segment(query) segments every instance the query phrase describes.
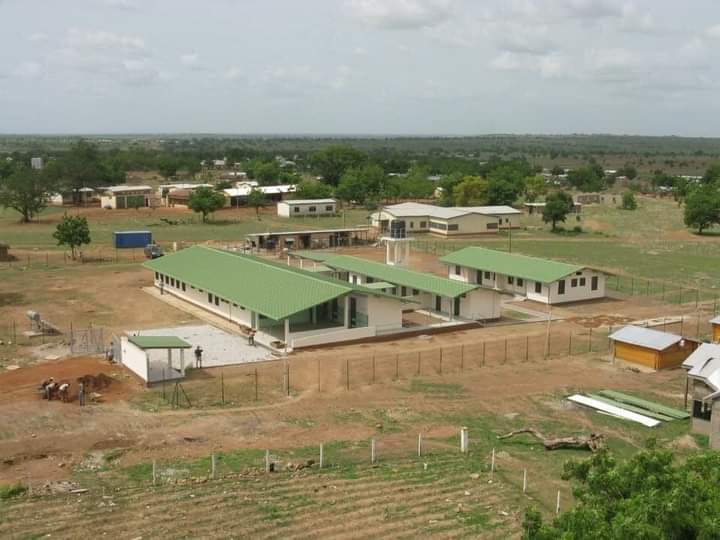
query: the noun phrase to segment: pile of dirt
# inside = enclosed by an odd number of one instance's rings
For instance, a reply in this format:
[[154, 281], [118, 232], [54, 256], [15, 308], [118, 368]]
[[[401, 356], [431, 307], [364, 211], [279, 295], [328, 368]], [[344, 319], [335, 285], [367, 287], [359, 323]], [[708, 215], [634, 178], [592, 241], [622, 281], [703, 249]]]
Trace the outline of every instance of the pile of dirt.
[[77, 383], [83, 383], [86, 390], [91, 391], [97, 391], [102, 390], [110, 386], [114, 381], [113, 379], [102, 372], [95, 376], [91, 375], [85, 375], [77, 378]]

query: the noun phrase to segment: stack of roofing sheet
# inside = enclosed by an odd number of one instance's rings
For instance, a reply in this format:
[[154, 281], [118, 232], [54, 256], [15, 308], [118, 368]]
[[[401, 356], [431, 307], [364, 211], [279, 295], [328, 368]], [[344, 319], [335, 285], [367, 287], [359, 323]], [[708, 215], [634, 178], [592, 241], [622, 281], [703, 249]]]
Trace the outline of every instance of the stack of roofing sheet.
[[610, 390], [601, 390], [600, 392], [583, 395], [576, 394], [567, 398], [568, 400], [594, 409], [599, 412], [639, 423], [648, 427], [655, 427], [662, 421], [670, 421], [689, 418], [689, 414], [685, 411], [666, 406], [630, 395]]

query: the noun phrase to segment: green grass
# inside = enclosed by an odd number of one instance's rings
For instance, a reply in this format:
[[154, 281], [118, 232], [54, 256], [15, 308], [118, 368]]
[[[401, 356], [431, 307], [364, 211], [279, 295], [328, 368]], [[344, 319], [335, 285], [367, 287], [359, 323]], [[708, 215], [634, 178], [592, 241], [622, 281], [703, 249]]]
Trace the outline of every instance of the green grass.
[[24, 495], [27, 491], [27, 487], [19, 483], [16, 484], [0, 485], [0, 500], [6, 500], [10, 499]]
[[437, 397], [449, 399], [464, 397], [466, 390], [461, 384], [445, 383], [439, 383], [427, 381], [422, 379], [415, 378], [411, 380], [407, 391], [411, 393], [421, 393], [427, 396]]

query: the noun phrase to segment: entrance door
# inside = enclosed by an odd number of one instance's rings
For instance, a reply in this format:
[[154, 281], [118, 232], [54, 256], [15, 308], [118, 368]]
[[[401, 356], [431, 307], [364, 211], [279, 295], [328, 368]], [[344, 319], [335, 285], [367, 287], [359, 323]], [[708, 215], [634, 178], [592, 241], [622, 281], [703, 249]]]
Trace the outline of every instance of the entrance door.
[[437, 295], [435, 301], [435, 311], [440, 312], [442, 311], [442, 301], [441, 296]]
[[350, 316], [349, 314], [350, 324], [350, 328], [355, 328], [357, 323], [357, 313], [356, 298], [350, 296], [349, 304]]
[[476, 273], [476, 283], [478, 284], [482, 284], [482, 272], [481, 270], [477, 270]]
[[460, 304], [461, 300], [460, 297], [456, 297], [455, 299], [454, 297], [453, 308], [453, 315], [455, 316], [459, 316], [460, 314]]

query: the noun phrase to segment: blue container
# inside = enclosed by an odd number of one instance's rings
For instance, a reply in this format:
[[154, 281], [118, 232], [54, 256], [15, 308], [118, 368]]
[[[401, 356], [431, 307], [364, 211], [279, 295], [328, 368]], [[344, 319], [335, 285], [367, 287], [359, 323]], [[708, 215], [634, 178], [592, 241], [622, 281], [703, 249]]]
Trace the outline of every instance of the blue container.
[[152, 233], [149, 231], [116, 231], [113, 233], [114, 245], [115, 249], [143, 248], [147, 245], [152, 243]]

